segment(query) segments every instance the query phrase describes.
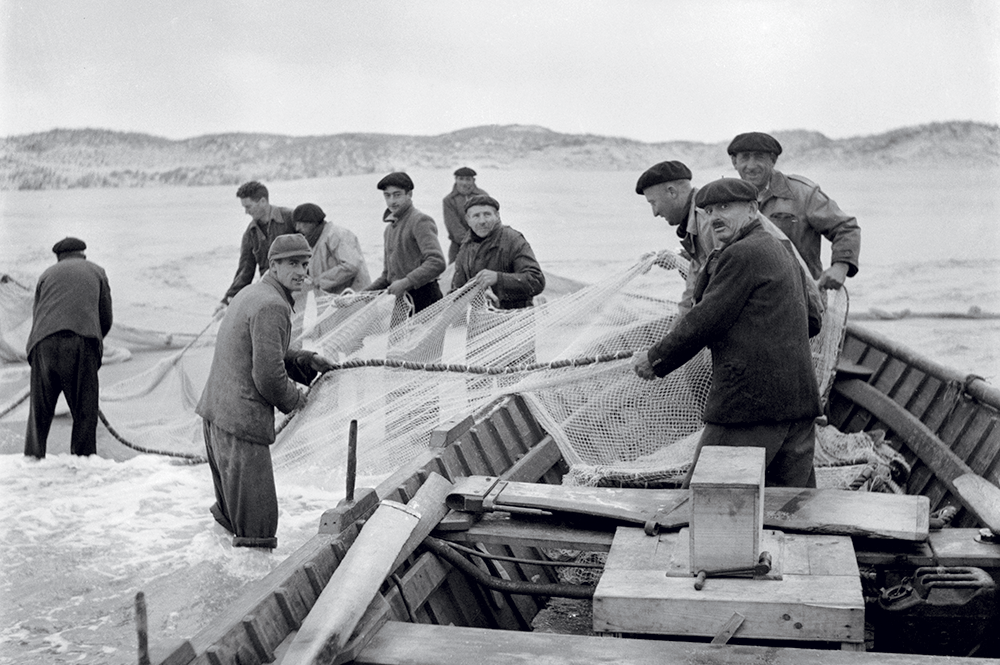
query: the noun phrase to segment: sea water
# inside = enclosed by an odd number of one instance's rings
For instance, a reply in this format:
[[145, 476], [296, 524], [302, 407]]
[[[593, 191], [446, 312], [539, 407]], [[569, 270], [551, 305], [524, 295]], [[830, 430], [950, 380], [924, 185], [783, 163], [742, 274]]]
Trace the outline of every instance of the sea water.
[[[235, 549], [206, 510], [214, 499], [208, 467], [128, 451], [101, 431], [100, 457], [78, 458], [60, 452], [36, 463], [19, 454], [25, 418], [16, 411], [0, 422], [0, 484], [4, 507], [0, 540], [0, 663], [134, 663], [137, 655], [133, 610], [136, 591], [146, 593], [151, 643], [161, 647], [190, 636], [226, 609], [248, 583], [265, 575], [316, 532], [320, 515], [342, 496], [297, 477], [278, 477], [279, 547], [272, 552]], [[916, 315], [1000, 310], [1000, 170], [823, 170], [806, 171], [848, 212], [857, 216], [862, 229], [861, 272], [847, 282], [853, 313], [910, 311], [910, 318], [863, 323], [941, 363], [1000, 383], [1000, 320], [922, 318]], [[0, 193], [0, 271], [29, 286], [54, 259], [49, 248], [67, 234], [85, 239], [89, 258], [108, 270], [117, 322], [164, 332], [196, 333], [204, 328], [235, 272], [240, 237], [248, 222], [231, 187], [205, 187]], [[477, 182], [500, 201], [502, 220], [525, 234], [545, 271], [591, 283], [608, 278], [647, 251], [678, 246], [677, 238], [663, 220], [653, 218], [644, 199], [633, 192], [638, 173], [502, 171], [482, 169]], [[330, 220], [353, 230], [359, 237], [373, 277], [382, 269], [382, 202], [376, 175], [268, 183], [273, 204], [292, 207], [305, 201], [320, 204]], [[415, 182], [414, 205], [441, 221], [441, 201], [453, 181], [450, 170], [410, 170]], [[67, 422], [55, 430], [49, 447], [66, 451]], [[102, 369], [102, 380], [130, 371], [126, 363]], [[696, 185], [733, 172], [696, 174]], [[132, 361], [137, 369], [145, 361], [139, 353]], [[8, 364], [4, 372], [24, 371]]]

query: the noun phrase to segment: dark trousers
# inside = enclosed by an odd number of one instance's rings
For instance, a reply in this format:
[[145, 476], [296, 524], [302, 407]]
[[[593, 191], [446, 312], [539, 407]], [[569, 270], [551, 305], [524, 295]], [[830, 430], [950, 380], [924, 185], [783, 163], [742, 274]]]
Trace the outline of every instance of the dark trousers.
[[770, 486], [803, 487], [816, 488], [816, 479], [813, 463], [815, 440], [814, 418], [770, 424], [744, 425], [732, 425], [706, 424], [699, 446], [724, 446], [764, 447], [766, 451], [765, 485]]
[[236, 536], [233, 544], [240, 545], [273, 548], [277, 546], [278, 504], [269, 447], [244, 440], [218, 427], [206, 420], [203, 424], [203, 434], [206, 445], [207, 457], [213, 480], [216, 502], [210, 509], [217, 522]]
[[415, 314], [436, 302], [442, 299], [443, 296], [437, 279], [435, 279], [418, 288], [410, 290], [409, 293], [413, 301]]
[[30, 383], [30, 402], [26, 433], [24, 455], [45, 458], [48, 437], [59, 394], [65, 395], [73, 420], [71, 439], [71, 454], [85, 456], [95, 454], [99, 391], [98, 371], [101, 364], [101, 351], [99, 339], [80, 336], [68, 331], [60, 331], [42, 339], [32, 349], [28, 359], [31, 368]]

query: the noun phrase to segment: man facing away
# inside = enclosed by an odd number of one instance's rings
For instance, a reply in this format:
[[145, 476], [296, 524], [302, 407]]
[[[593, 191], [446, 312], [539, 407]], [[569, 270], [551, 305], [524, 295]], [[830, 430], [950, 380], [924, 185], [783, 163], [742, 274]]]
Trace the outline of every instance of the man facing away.
[[252, 219], [242, 237], [238, 267], [231, 285], [215, 310], [217, 314], [227, 305], [238, 292], [253, 281], [255, 268], [263, 275], [268, 269], [268, 252], [272, 241], [280, 235], [295, 233], [291, 209], [270, 205], [267, 187], [256, 181], [249, 181], [239, 187], [236, 194], [247, 215]]
[[382, 178], [377, 184], [377, 188], [382, 191], [387, 208], [383, 214], [383, 220], [387, 225], [384, 232], [384, 253], [383, 272], [368, 286], [366, 290], [385, 290], [398, 298], [408, 293], [412, 299], [415, 313], [442, 299], [442, 294], [437, 280], [446, 268], [445, 259], [438, 240], [437, 229], [433, 219], [414, 207], [412, 201], [413, 182], [407, 174], [402, 172], [393, 172]]
[[103, 340], [111, 328], [113, 320], [110, 286], [104, 269], [86, 259], [86, 244], [77, 238], [67, 237], [52, 246], [58, 262], [41, 273], [35, 290], [32, 325], [26, 347], [30, 368], [30, 401], [24, 455], [40, 459], [45, 457], [47, 440], [59, 394], [64, 393], [72, 416], [71, 454], [83, 456], [95, 454], [99, 388], [98, 371], [102, 363]]
[[465, 219], [465, 206], [469, 199], [475, 196], [487, 195], [486, 191], [476, 186], [475, 179], [477, 173], [472, 169], [464, 166], [454, 171], [455, 181], [452, 191], [443, 200], [443, 220], [450, 242], [448, 254], [448, 263], [454, 262], [461, 245], [469, 233], [469, 226]]
[[[758, 132], [752, 132], [736, 135], [727, 149], [734, 167], [742, 179], [757, 187], [760, 211], [785, 233], [798, 250], [821, 289], [840, 289], [847, 277], [853, 277], [858, 271], [861, 232], [855, 218], [842, 212], [836, 202], [829, 198], [818, 185], [801, 176], [784, 174], [774, 168], [782, 149], [780, 143], [770, 135]], [[821, 235], [832, 243], [831, 267], [824, 270], [821, 261]]]
[[472, 280], [492, 289], [499, 309], [517, 309], [531, 306], [533, 297], [542, 292], [545, 284], [544, 276], [529, 244], [522, 234], [511, 227], [503, 225], [499, 213], [499, 202], [486, 195], [471, 197], [466, 203], [464, 211], [470, 230], [457, 255], [452, 290], [456, 290]]
[[300, 234], [286, 234], [275, 238], [268, 253], [269, 269], [260, 281], [240, 291], [233, 299], [220, 325], [210, 373], [196, 411], [203, 419], [203, 433], [217, 501], [211, 508], [212, 515], [226, 530], [234, 534], [233, 546], [272, 548], [277, 546], [278, 507], [269, 446], [275, 442], [274, 408], [286, 414], [304, 405], [306, 396], [292, 381], [308, 385], [317, 374], [333, 368], [328, 361], [309, 351], [289, 351], [293, 294], [303, 286], [311, 253], [307, 240]]
[[634, 372], [647, 381], [675, 371], [707, 345], [712, 353], [712, 383], [704, 412], [705, 427], [691, 469], [704, 445], [758, 446], [766, 449], [765, 483], [770, 486], [816, 487], [812, 461], [815, 442], [814, 419], [821, 411], [808, 337], [820, 332], [810, 321], [819, 321], [818, 312], [812, 312], [802, 269], [782, 242], [764, 230], [757, 216], [757, 190], [751, 183], [726, 177], [699, 189], [694, 203], [705, 211], [719, 247], [709, 258], [695, 288], [693, 308], [657, 344], [633, 357]]
[[293, 218], [296, 230], [306, 238], [312, 250], [312, 256], [309, 263], [307, 285], [319, 293], [341, 294], [346, 288], [356, 292], [364, 289], [371, 281], [358, 238], [348, 229], [325, 220], [325, 212], [316, 204], [306, 203], [295, 207]]

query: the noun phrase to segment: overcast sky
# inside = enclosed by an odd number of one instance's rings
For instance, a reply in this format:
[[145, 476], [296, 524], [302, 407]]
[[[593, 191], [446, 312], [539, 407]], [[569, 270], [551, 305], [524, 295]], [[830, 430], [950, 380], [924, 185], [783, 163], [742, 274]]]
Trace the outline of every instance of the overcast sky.
[[1000, 124], [1000, 3], [996, 0], [592, 0], [387, 1], [293, 0], [0, 0], [1, 53], [0, 137], [59, 128], [90, 127], [142, 132], [176, 139], [221, 132], [261, 132], [296, 135], [366, 132], [431, 135], [484, 124], [533, 124], [564, 132], [623, 136], [646, 141], [723, 141], [744, 130], [814, 129], [836, 139], [936, 121], [969, 120]]

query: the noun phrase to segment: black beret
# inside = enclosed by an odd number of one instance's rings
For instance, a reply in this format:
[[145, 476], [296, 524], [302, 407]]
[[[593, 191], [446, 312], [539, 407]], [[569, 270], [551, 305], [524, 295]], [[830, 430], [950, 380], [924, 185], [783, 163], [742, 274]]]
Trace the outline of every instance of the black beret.
[[722, 178], [709, 183], [698, 190], [695, 197], [695, 206], [701, 208], [714, 204], [740, 201], [757, 201], [757, 189], [753, 184], [738, 178]]
[[85, 251], [87, 247], [85, 242], [77, 238], [71, 237], [67, 237], [57, 242], [52, 248], [52, 250], [56, 255], [70, 252], [80, 252]]
[[767, 134], [758, 132], [750, 132], [737, 135], [730, 143], [727, 149], [729, 155], [734, 155], [740, 152], [767, 152], [775, 154], [776, 156], [781, 154], [782, 148], [779, 142], [771, 136]]
[[380, 190], [384, 190], [388, 187], [392, 186], [401, 188], [405, 191], [412, 191], [414, 188], [413, 180], [404, 172], [394, 172], [385, 176], [378, 182], [377, 187]]
[[484, 205], [493, 207], [498, 212], [500, 206], [497, 200], [487, 195], [478, 195], [470, 198], [465, 204], [464, 209], [467, 212], [471, 207]]
[[455, 176], [470, 177], [474, 177], [478, 174], [474, 170], [468, 167], [461, 167], [454, 172]]
[[293, 212], [293, 223], [302, 222], [319, 224], [325, 220], [325, 213], [318, 205], [311, 203], [305, 203], [296, 207]]
[[643, 173], [638, 180], [636, 186], [636, 193], [642, 195], [645, 189], [657, 184], [679, 180], [692, 180], [692, 174], [689, 168], [681, 162], [677, 161], [665, 161], [652, 166]]

